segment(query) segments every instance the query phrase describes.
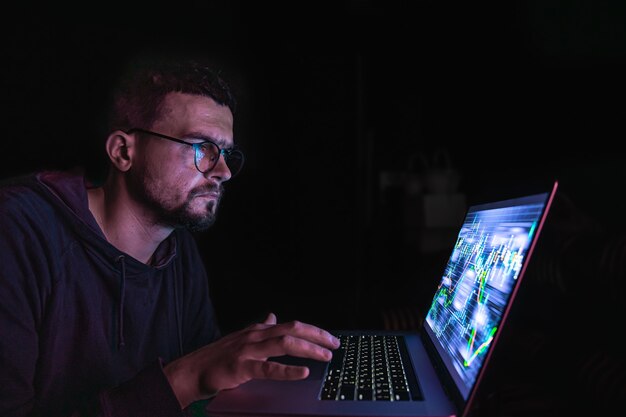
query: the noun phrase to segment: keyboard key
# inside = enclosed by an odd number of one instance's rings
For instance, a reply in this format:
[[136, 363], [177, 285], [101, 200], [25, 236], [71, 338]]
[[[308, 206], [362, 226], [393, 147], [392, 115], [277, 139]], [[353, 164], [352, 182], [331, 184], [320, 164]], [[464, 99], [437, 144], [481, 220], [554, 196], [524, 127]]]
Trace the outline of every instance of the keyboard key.
[[411, 369], [404, 369], [404, 363], [411, 364], [402, 336], [354, 335], [339, 335], [340, 347], [334, 352], [320, 395], [320, 399], [325, 400], [354, 401], [408, 401], [421, 399], [421, 394], [415, 377]]
[[355, 391], [356, 387], [353, 385], [345, 385], [345, 384], [341, 386], [338, 398], [340, 400], [354, 400]]
[[370, 388], [358, 388], [357, 390], [357, 394], [356, 396], [357, 400], [372, 400], [373, 398], [373, 390]]

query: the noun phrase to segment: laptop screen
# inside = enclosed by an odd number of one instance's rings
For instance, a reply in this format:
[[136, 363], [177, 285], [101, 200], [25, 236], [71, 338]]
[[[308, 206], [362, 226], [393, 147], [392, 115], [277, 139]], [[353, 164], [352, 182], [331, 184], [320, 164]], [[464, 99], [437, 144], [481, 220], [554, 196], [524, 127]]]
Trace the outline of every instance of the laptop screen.
[[541, 226], [545, 209], [551, 199], [549, 192], [516, 199], [474, 206], [469, 208], [427, 315], [424, 326], [463, 399], [467, 400], [483, 366], [506, 312], [533, 246], [533, 242]]

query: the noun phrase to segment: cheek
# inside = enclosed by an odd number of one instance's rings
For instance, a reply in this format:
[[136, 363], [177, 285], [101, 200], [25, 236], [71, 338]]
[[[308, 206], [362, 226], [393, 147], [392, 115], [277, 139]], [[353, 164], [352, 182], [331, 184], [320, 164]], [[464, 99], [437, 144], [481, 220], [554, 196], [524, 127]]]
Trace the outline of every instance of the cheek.
[[144, 183], [148, 192], [157, 200], [162, 202], [166, 207], [177, 207], [186, 197], [190, 188], [191, 178], [194, 173], [174, 161], [163, 159], [158, 163], [146, 164], [144, 168]]
[[193, 153], [183, 153], [179, 154], [173, 153], [163, 153], [153, 166], [157, 170], [161, 172], [168, 177], [168, 181], [173, 184], [188, 184], [197, 177], [198, 172], [194, 164]]
[[160, 181], [158, 182], [160, 189], [160, 193], [173, 203], [176, 204], [180, 204], [182, 200], [186, 199], [189, 192], [192, 178], [188, 170], [180, 169], [174, 169], [165, 171], [163, 171], [160, 176]]
[[152, 178], [157, 179], [161, 186], [165, 186], [185, 183], [193, 172], [189, 168], [181, 155], [175, 153], [169, 152], [165, 149], [161, 149], [158, 151], [153, 153], [149, 161], [146, 161], [146, 174]]

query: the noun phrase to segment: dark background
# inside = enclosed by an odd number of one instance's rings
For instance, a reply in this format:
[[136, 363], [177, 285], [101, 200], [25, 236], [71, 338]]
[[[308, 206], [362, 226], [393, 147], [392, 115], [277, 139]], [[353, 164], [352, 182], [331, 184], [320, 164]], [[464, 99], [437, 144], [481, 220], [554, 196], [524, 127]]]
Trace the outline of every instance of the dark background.
[[0, 176], [7, 177], [37, 169], [82, 166], [97, 173], [104, 106], [110, 84], [123, 61], [137, 51], [162, 46], [199, 49], [216, 58], [240, 99], [235, 122], [236, 139], [247, 153], [244, 172], [229, 184], [217, 225], [197, 238], [206, 262], [219, 319], [225, 331], [237, 329], [274, 311], [280, 320], [300, 319], [328, 328], [383, 327], [386, 314], [400, 305], [422, 312], [443, 269], [448, 248], [419, 249], [405, 231], [406, 185], [402, 180], [382, 188], [381, 177], [413, 175], [420, 187], [428, 170], [445, 168], [459, 175], [456, 190], [469, 203], [540, 190], [557, 178], [563, 192], [583, 214], [611, 230], [623, 230], [625, 202], [621, 195], [626, 173], [621, 141], [625, 138], [626, 7], [601, 1], [555, 1], [501, 2], [506, 4], [356, 0], [324, 3], [246, 5], [240, 1], [180, 2], [165, 9], [100, 10], [7, 15], [2, 26], [2, 67], [3, 137], [0, 143]]

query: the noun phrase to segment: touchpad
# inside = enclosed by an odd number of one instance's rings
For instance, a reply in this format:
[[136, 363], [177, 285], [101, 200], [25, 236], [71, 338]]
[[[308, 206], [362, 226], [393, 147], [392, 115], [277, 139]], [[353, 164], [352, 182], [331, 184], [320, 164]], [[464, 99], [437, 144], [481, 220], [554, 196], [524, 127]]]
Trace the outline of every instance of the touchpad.
[[328, 363], [309, 359], [291, 356], [285, 355], [287, 356], [283, 356], [271, 358], [269, 360], [277, 362], [288, 365], [299, 366], [307, 366], [310, 371], [307, 380], [312, 379], [322, 379]]

